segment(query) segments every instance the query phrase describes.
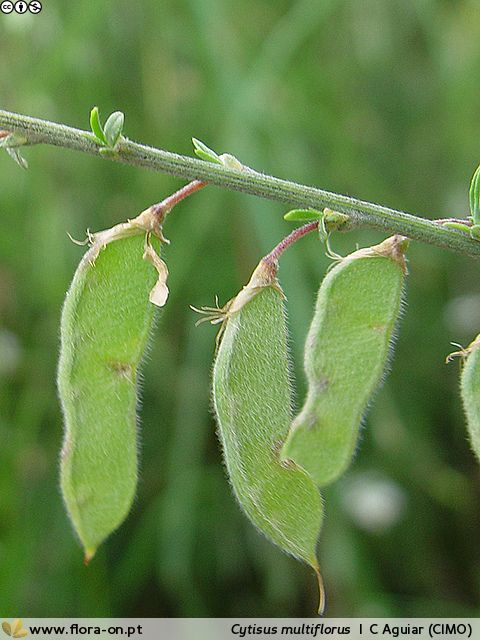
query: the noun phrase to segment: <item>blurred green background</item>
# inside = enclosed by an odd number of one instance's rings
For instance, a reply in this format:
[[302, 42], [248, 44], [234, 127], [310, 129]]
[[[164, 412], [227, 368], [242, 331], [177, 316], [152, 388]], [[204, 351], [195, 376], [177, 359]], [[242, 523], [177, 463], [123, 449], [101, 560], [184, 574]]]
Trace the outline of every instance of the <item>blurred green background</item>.
[[[1, 616], [311, 616], [318, 598], [313, 573], [266, 542], [240, 513], [225, 476], [210, 409], [209, 384], [215, 332], [208, 324], [195, 329], [196, 316], [188, 307], [227, 301], [245, 283], [258, 260], [292, 228], [282, 218], [285, 206], [211, 187], [178, 206], [166, 225], [171, 298], [160, 318], [143, 373], [141, 419], [141, 473], [137, 499], [127, 522], [110, 538], [87, 569], [63, 508], [57, 480], [62, 426], [55, 385], [59, 318], [64, 295], [83, 250], [68, 240], [130, 218], [183, 184], [177, 179], [55, 148], [38, 147], [25, 150], [31, 169], [22, 172], [4, 153], [0, 157], [0, 610]], [[189, 155], [193, 135], [220, 152], [227, 151], [259, 170], [431, 217], [466, 216], [468, 182], [479, 160], [480, 68], [480, 15], [476, 0], [324, 0], [223, 2], [219, 0], [105, 0], [100, 2], [45, 0], [41, 15], [0, 15], [0, 107], [88, 129], [88, 111], [97, 103], [104, 116], [116, 109], [124, 110], [129, 138]], [[458, 393], [459, 363], [443, 364], [452, 340], [466, 345], [480, 329], [479, 265], [469, 259], [415, 243], [410, 250], [407, 302], [389, 375], [367, 417], [357, 458], [344, 478], [326, 491], [327, 515], [319, 546], [330, 616], [474, 616], [480, 614], [480, 473], [468, 445]], [[318, 240], [307, 236], [282, 259], [280, 278], [287, 294], [298, 403], [303, 397], [302, 351], [316, 290], [328, 264]], [[363, 231], [332, 239], [333, 248], [341, 253], [382, 240], [381, 234]]]

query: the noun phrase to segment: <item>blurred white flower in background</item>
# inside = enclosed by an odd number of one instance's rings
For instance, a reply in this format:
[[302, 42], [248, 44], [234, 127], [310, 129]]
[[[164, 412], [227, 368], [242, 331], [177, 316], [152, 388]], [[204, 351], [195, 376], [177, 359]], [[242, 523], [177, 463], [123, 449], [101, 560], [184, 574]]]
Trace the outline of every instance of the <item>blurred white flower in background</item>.
[[18, 368], [21, 358], [21, 347], [18, 339], [16, 335], [9, 331], [4, 329], [0, 329], [0, 376], [8, 376], [13, 374]]
[[467, 294], [452, 298], [445, 307], [444, 314], [444, 323], [447, 328], [460, 339], [466, 338], [469, 341], [473, 340], [478, 333], [479, 329], [479, 325], [478, 320], [480, 316], [480, 294]]
[[388, 477], [378, 473], [369, 472], [351, 475], [345, 482], [341, 503], [344, 510], [359, 528], [372, 533], [381, 533], [389, 529], [401, 520], [405, 512], [407, 501], [406, 493], [401, 486]]

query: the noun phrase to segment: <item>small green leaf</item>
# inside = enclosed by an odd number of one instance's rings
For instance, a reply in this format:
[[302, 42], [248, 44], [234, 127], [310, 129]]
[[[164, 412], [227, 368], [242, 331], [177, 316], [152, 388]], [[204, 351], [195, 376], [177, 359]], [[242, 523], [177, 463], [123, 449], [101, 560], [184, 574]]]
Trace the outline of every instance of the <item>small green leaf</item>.
[[218, 154], [214, 151], [208, 147], [202, 142], [196, 138], [192, 138], [194, 149], [195, 154], [203, 160], [213, 162], [219, 164], [223, 164], [222, 160]]
[[480, 165], [475, 171], [472, 178], [470, 186], [469, 194], [469, 198], [470, 210], [473, 221], [476, 225], [480, 223]]
[[103, 144], [108, 144], [100, 121], [99, 111], [97, 105], [90, 111], [90, 124], [91, 130], [97, 140]]
[[28, 163], [26, 159], [21, 155], [19, 148], [15, 147], [6, 146], [5, 149], [10, 157], [23, 169], [28, 169]]
[[301, 221], [312, 221], [321, 219], [323, 214], [315, 209], [294, 209], [285, 214], [284, 217], [285, 220], [294, 222]]
[[455, 222], [450, 221], [448, 222], [444, 222], [441, 226], [447, 228], [464, 232], [470, 234], [471, 232], [472, 227], [466, 224]]
[[104, 128], [104, 132], [107, 143], [109, 147], [114, 148], [118, 141], [122, 133], [124, 122], [124, 113], [118, 111], [111, 114], [108, 118], [105, 124]]

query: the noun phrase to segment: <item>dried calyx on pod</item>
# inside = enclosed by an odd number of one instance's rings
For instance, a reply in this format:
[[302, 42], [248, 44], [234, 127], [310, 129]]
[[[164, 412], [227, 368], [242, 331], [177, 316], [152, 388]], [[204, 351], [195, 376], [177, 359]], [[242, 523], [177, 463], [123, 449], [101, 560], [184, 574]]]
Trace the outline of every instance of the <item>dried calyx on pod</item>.
[[152, 242], [152, 237], [156, 237], [160, 243], [169, 244], [168, 240], [164, 237], [158, 213], [159, 205], [153, 205], [142, 212], [135, 218], [116, 225], [108, 229], [94, 233], [87, 232], [90, 249], [86, 256], [88, 262], [95, 263], [100, 252], [113, 242], [140, 235], [144, 236], [144, 246], [143, 259], [151, 263], [157, 271], [157, 280], [149, 295], [150, 302], [160, 307], [164, 306], [168, 297], [168, 289], [167, 284], [168, 270], [167, 266], [156, 250]]

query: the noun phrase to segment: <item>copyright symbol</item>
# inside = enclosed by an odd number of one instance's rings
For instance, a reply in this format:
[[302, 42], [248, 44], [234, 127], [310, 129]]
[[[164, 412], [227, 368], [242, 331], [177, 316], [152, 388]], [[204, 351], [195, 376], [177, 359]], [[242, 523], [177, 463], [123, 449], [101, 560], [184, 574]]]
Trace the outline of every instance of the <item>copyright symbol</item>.
[[42, 5], [40, 1], [36, 0], [33, 0], [33, 1], [29, 3], [28, 8], [31, 13], [35, 14], [39, 13], [42, 9]]
[[8, 14], [12, 12], [14, 8], [13, 2], [6, 0], [1, 3], [0, 8], [0, 9], [3, 13]]
[[15, 2], [14, 8], [17, 13], [22, 14], [26, 13], [28, 9], [28, 6], [26, 2], [22, 0]]

